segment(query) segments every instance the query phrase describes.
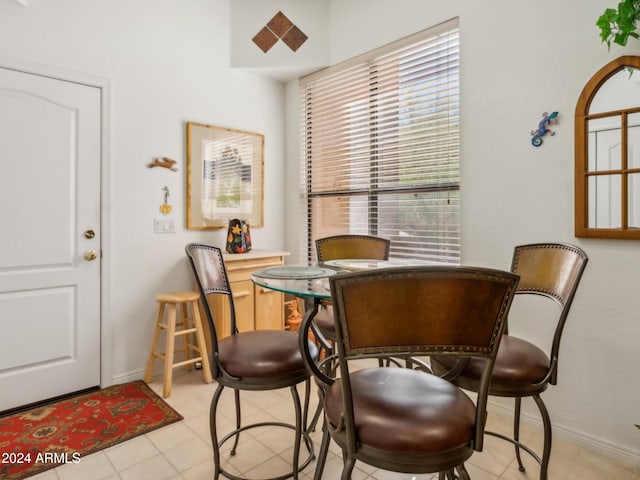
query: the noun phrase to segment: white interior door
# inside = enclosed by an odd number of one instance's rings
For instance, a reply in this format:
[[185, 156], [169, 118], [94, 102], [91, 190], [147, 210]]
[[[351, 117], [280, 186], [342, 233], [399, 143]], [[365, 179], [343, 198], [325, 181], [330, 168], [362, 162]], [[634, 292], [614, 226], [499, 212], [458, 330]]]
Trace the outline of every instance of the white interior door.
[[0, 68], [0, 216], [3, 220], [0, 236], [0, 411], [95, 386], [100, 385], [100, 119], [100, 88]]

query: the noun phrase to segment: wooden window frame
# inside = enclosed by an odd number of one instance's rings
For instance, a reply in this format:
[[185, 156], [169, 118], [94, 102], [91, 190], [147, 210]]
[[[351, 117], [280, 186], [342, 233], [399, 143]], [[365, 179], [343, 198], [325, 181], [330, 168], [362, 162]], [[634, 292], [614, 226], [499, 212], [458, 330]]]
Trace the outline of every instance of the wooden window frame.
[[[620, 71], [627, 68], [640, 69], [640, 56], [622, 56], [607, 64], [595, 73], [585, 86], [577, 102], [575, 114], [575, 236], [583, 238], [628, 239], [640, 239], [640, 228], [629, 228], [628, 223], [628, 175], [640, 173], [640, 168], [628, 168], [627, 126], [626, 119], [629, 114], [640, 112], [639, 107], [620, 109], [608, 112], [589, 114], [591, 103], [598, 91], [607, 80]], [[588, 146], [588, 120], [618, 115], [621, 119], [621, 165], [619, 169], [598, 171], [589, 171]], [[621, 228], [597, 228], [589, 227], [589, 178], [598, 175], [621, 174]]]

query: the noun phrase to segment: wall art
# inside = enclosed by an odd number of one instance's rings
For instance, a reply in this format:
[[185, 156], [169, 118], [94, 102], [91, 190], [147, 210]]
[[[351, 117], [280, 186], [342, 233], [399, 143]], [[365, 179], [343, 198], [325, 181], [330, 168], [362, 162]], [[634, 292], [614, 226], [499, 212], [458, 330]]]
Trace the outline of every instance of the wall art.
[[191, 122], [187, 122], [187, 209], [186, 216], [188, 229], [206, 229], [227, 228], [230, 218], [242, 218], [247, 220], [252, 227], [263, 227], [263, 199], [264, 135], [256, 133]]

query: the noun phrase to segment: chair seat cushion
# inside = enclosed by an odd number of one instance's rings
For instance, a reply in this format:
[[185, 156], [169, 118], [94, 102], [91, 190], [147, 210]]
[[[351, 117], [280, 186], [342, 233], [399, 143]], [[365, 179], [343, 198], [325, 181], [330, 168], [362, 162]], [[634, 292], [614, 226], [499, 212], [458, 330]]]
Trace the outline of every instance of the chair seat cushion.
[[[475, 405], [468, 396], [452, 384], [436, 376], [415, 369], [393, 368], [374, 368], [357, 371], [350, 375], [354, 406], [357, 441], [369, 446], [391, 452], [415, 454], [440, 452], [468, 445], [472, 438], [475, 421]], [[335, 428], [343, 411], [341, 382], [337, 381], [329, 388], [325, 401], [326, 418]]]
[[333, 307], [330, 305], [328, 305], [318, 310], [318, 312], [314, 318], [314, 321], [320, 330], [323, 335], [327, 338], [331, 340], [335, 340], [336, 336], [335, 325], [335, 320], [333, 314]]
[[[541, 349], [529, 342], [520, 338], [509, 335], [503, 335], [498, 351], [492, 375], [492, 380], [490, 390], [490, 394], [517, 394], [521, 392], [530, 390], [532, 384], [537, 384], [548, 374], [550, 361], [548, 357]], [[460, 376], [474, 382], [479, 381], [483, 360], [478, 358], [472, 358]], [[437, 357], [431, 360], [436, 372], [442, 371], [433, 364], [436, 362], [449, 368], [456, 361], [445, 357]], [[465, 387], [466, 383], [461, 380], [460, 384]]]
[[[298, 333], [294, 332], [275, 330], [258, 330], [244, 332], [221, 339], [218, 344], [219, 352], [219, 362], [230, 375], [237, 377], [268, 378], [285, 376], [306, 370], [299, 345]], [[313, 357], [317, 356], [317, 347], [310, 341], [310, 350]]]

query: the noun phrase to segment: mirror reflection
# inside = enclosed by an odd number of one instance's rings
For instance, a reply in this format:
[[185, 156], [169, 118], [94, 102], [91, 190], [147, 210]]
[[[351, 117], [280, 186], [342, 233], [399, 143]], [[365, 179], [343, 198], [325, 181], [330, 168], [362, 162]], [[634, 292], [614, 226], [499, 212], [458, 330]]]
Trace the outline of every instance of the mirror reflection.
[[624, 67], [616, 73], [608, 78], [600, 87], [596, 92], [589, 107], [589, 114], [594, 114], [612, 111], [628, 109], [634, 107], [640, 107], [640, 76], [639, 69], [630, 67]]

